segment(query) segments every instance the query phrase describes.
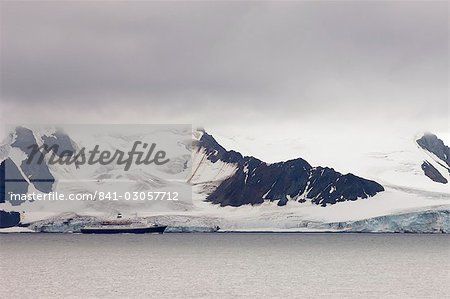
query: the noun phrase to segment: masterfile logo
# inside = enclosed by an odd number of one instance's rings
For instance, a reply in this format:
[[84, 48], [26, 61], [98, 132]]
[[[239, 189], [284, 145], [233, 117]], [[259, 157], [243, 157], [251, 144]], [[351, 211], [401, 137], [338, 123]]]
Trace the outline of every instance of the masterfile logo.
[[[84, 147], [77, 153], [70, 151], [64, 151], [59, 155], [57, 154], [59, 150], [59, 145], [55, 144], [51, 146], [44, 144], [40, 146], [36, 144], [30, 146], [31, 150], [32, 150], [25, 163], [28, 164], [33, 164], [33, 159], [37, 158], [37, 163], [42, 163], [46, 154], [51, 152], [51, 154], [47, 161], [48, 165], [53, 165], [57, 164], [62, 165], [69, 165], [73, 164], [77, 167], [86, 164], [92, 165], [96, 164], [105, 165], [116, 163], [119, 165], [124, 165], [124, 170], [128, 171], [133, 163], [140, 164], [148, 165], [153, 163], [157, 165], [163, 165], [170, 161], [170, 159], [166, 159], [166, 152], [163, 150], [155, 150], [158, 144], [154, 143], [150, 144], [140, 141], [135, 141], [130, 151], [126, 152], [117, 149], [113, 152], [106, 150], [100, 151], [100, 145], [95, 145], [93, 149], [89, 150]], [[147, 152], [140, 151], [139, 148], [140, 147]]]

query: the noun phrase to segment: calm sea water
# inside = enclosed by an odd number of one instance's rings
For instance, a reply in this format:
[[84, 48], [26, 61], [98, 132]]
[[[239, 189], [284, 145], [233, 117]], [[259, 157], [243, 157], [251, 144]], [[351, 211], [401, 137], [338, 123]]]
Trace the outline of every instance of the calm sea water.
[[96, 297], [181, 298], [197, 297], [212, 298], [286, 297], [363, 298], [445, 298], [450, 292], [450, 236], [442, 235], [341, 234], [175, 234], [151, 235], [8, 234], [0, 235], [0, 261], [1, 293], [9, 298], [64, 297], [92, 298]]

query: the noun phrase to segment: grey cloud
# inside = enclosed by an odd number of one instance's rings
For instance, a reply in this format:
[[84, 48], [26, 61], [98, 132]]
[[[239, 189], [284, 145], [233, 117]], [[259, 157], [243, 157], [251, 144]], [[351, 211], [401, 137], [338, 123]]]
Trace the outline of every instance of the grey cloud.
[[106, 109], [110, 106], [140, 110], [143, 104], [162, 112], [173, 106], [179, 109], [180, 119], [204, 122], [210, 122], [228, 110], [236, 121], [269, 114], [276, 119], [284, 117], [293, 119], [312, 115], [341, 117], [362, 113], [375, 117], [388, 117], [399, 110], [405, 118], [448, 118], [448, 4], [444, 2], [225, 2], [218, 3], [205, 2], [66, 2], [1, 2], [1, 100], [20, 107], [57, 104], [70, 110], [74, 105], [95, 103], [94, 109]]

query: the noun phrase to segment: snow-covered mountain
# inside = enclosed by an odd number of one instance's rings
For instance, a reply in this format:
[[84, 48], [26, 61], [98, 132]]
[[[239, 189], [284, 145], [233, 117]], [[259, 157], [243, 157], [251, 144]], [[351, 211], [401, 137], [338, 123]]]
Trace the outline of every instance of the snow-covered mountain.
[[[150, 131], [140, 130], [136, 132], [126, 132], [125, 128], [112, 127], [106, 132], [85, 132], [86, 129], [95, 130], [95, 128], [78, 127], [66, 128], [69, 132], [63, 132], [58, 129], [50, 127], [42, 128], [38, 126], [33, 128], [23, 127], [16, 127], [1, 148], [3, 154], [0, 169], [2, 179], [0, 203], [2, 210], [25, 212], [25, 221], [39, 219], [52, 215], [69, 212], [110, 215], [125, 211], [129, 213], [139, 211], [184, 211], [192, 208], [191, 186], [186, 183], [190, 173], [190, 163], [191, 129], [166, 126], [160, 128], [152, 126]], [[130, 150], [135, 140], [151, 144], [155, 141], [161, 148], [170, 148], [170, 152], [166, 152], [170, 161], [164, 165], [146, 164], [136, 165], [124, 172], [124, 165], [117, 163], [84, 163], [80, 165], [73, 163], [49, 163], [52, 151], [44, 155], [43, 149], [36, 152], [33, 159], [29, 159], [33, 145], [42, 146], [58, 145], [55, 153], [57, 158], [76, 156], [83, 147], [91, 151], [97, 144], [101, 150], [107, 150], [112, 153], [119, 151], [125, 153]], [[107, 198], [102, 201], [98, 195], [94, 200], [73, 200], [59, 201], [45, 200], [23, 201], [10, 198], [5, 192], [12, 192], [16, 194], [82, 194], [87, 196], [97, 194], [115, 193], [119, 196], [123, 196], [125, 192], [146, 192], [147, 190], [162, 192], [178, 192], [183, 201], [139, 201], [111, 200]]]
[[[240, 153], [233, 151], [228, 151], [224, 148], [210, 135], [204, 131], [197, 133], [201, 136], [194, 144], [194, 167], [192, 183], [209, 185], [211, 181], [215, 181], [216, 186], [208, 191], [207, 201], [224, 206], [241, 206], [247, 204], [260, 204], [266, 201], [276, 201], [278, 206], [284, 206], [290, 200], [302, 203], [307, 201], [324, 206], [348, 200], [365, 199], [385, 190], [379, 183], [358, 177], [352, 174], [342, 174], [329, 167], [313, 167], [306, 161], [300, 158], [282, 162], [269, 164], [253, 157], [243, 157]], [[206, 167], [211, 177], [201, 177]], [[212, 169], [216, 169], [216, 173], [211, 173]]]
[[[115, 166], [61, 165], [24, 165], [23, 161], [28, 154], [26, 147], [31, 143], [52, 145], [59, 144], [60, 148], [70, 152], [78, 149], [89, 142], [80, 137], [86, 135], [60, 131], [53, 129], [17, 128], [0, 148], [2, 183], [1, 190], [5, 190], [5, 166], [9, 176], [21, 182], [16, 187], [18, 192], [46, 192], [53, 191], [78, 193], [113, 190], [127, 191], [166, 190], [179, 190], [184, 200], [176, 202], [151, 203], [145, 202], [134, 203], [76, 202], [60, 204], [37, 202], [11, 203], [4, 195], [0, 198], [1, 226], [9, 226], [17, 222], [18, 214], [12, 211], [21, 211], [22, 222], [33, 222], [36, 230], [52, 227], [53, 231], [75, 230], [84, 221], [111, 217], [119, 212], [123, 214], [170, 225], [172, 229], [184, 231], [190, 228], [197, 230], [219, 226], [224, 230], [313, 230], [449, 232], [450, 194], [445, 180], [449, 181], [448, 147], [436, 136], [427, 134], [404, 139], [396, 149], [372, 147], [370, 152], [357, 151], [351, 154], [354, 168], [351, 173], [343, 174], [329, 167], [313, 166], [301, 158], [290, 159], [284, 162], [267, 163], [251, 156], [243, 156], [239, 152], [225, 149], [214, 137], [203, 130], [198, 130], [188, 134], [174, 130], [170, 133], [178, 138], [177, 145], [168, 165], [162, 168], [137, 167], [126, 172]], [[112, 149], [129, 147], [131, 139], [122, 134], [97, 135], [94, 139], [95, 143]], [[249, 139], [241, 140], [234, 138], [236, 144], [245, 145]], [[335, 155], [337, 165], [347, 157]], [[290, 148], [281, 142], [277, 151]], [[259, 141], [252, 139], [251, 144], [257, 147]], [[310, 151], [303, 145], [306, 154], [320, 151]], [[132, 136], [144, 140], [145, 136]], [[345, 172], [347, 165], [340, 164]]]

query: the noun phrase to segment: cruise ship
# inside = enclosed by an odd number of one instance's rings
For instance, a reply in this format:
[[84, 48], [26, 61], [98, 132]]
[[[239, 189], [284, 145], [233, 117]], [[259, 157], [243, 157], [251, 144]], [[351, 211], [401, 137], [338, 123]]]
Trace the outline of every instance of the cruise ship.
[[123, 234], [125, 233], [134, 234], [157, 233], [162, 234], [168, 226], [154, 225], [142, 225], [144, 224], [125, 220], [121, 220], [119, 221], [103, 221], [99, 225], [87, 226], [83, 227], [80, 231], [84, 234]]

